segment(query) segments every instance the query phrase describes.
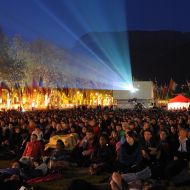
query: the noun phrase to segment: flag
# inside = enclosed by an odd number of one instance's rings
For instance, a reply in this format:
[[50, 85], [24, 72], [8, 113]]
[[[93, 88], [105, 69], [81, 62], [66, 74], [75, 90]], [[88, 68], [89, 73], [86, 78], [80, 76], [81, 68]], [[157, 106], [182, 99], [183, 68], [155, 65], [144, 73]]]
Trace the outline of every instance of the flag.
[[10, 88], [8, 86], [5, 81], [2, 81], [0, 86], [2, 90], [3, 89], [7, 89], [10, 93]]
[[165, 84], [163, 88], [162, 89], [161, 95], [162, 94], [161, 96], [163, 100], [164, 99], [165, 99], [167, 95], [168, 89], [167, 85]]
[[76, 79], [76, 88], [79, 89], [81, 88], [79, 80], [80, 79]]
[[25, 86], [24, 90], [27, 95], [30, 95], [31, 94], [31, 90], [27, 83], [28, 82], [25, 82]]
[[86, 99], [87, 97], [87, 92], [84, 88], [83, 90], [83, 98]]
[[43, 79], [40, 75], [39, 83], [39, 87], [43, 87]]
[[187, 85], [190, 91], [190, 82], [189, 81], [185, 81], [187, 82]]
[[175, 91], [177, 86], [177, 83], [171, 78], [169, 85], [169, 86], [168, 90], [171, 91]]
[[32, 84], [32, 88], [37, 88], [37, 84], [35, 79], [33, 77]]
[[163, 93], [164, 87], [161, 85], [159, 89], [159, 98], [162, 99], [163, 99]]
[[89, 82], [89, 88], [94, 89], [96, 89], [96, 85], [91, 79]]
[[65, 95], [68, 96], [69, 92], [68, 84], [65, 84], [63, 88], [64, 88]]
[[154, 96], [155, 98], [159, 98], [159, 89], [156, 79], [154, 83], [153, 81], [153, 90]]
[[20, 89], [20, 85], [19, 82], [16, 82], [15, 85], [15, 89], [18, 89], [16, 90]]
[[47, 88], [46, 91], [46, 92], [48, 96], [49, 97], [51, 93], [51, 88]]

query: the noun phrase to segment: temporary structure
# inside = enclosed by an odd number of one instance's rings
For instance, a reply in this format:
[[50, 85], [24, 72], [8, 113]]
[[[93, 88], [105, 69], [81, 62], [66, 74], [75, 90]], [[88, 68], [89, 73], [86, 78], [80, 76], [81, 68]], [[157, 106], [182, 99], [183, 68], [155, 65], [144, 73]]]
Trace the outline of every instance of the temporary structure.
[[173, 98], [168, 101], [168, 110], [174, 109], [172, 110], [183, 109], [188, 109], [190, 104], [190, 99], [189, 99], [185, 97], [181, 94], [177, 95], [177, 96]]

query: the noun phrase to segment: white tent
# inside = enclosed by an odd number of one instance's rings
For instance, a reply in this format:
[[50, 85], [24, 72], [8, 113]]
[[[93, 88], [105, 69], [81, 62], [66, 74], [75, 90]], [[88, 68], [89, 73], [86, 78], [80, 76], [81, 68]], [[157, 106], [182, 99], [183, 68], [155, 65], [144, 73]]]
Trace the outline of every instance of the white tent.
[[187, 98], [180, 94], [179, 95], [173, 98], [168, 101], [168, 110], [172, 110], [173, 108], [173, 110], [182, 109], [188, 109], [190, 104], [190, 99]]

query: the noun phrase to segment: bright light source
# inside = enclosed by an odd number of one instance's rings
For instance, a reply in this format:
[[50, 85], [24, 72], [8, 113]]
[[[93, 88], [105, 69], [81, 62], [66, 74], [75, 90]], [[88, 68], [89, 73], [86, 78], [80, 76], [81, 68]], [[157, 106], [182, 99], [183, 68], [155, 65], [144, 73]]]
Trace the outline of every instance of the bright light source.
[[138, 91], [140, 89], [134, 88], [129, 91], [132, 93], [134, 93]]
[[134, 84], [127, 84], [123, 82], [116, 82], [118, 83], [114, 83], [114, 89], [119, 90], [127, 90], [131, 92], [132, 93], [134, 93], [140, 90], [132, 85]]
[[139, 89], [134, 87], [135, 86], [132, 85], [128, 86], [128, 90], [132, 93], [134, 93], [138, 91], [139, 91]]

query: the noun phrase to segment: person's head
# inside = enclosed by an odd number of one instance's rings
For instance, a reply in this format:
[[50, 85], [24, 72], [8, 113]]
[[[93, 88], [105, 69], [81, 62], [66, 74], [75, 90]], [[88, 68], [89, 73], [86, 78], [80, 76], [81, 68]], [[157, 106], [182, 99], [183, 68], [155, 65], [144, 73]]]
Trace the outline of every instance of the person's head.
[[148, 122], [144, 122], [143, 126], [143, 130], [147, 130], [150, 129], [150, 126]]
[[170, 130], [172, 134], [176, 134], [176, 129], [173, 125], [172, 127], [171, 125]]
[[20, 168], [20, 163], [16, 161], [14, 161], [11, 166], [11, 168], [21, 169]]
[[96, 123], [95, 119], [91, 119], [89, 122], [89, 125], [92, 127], [96, 125]]
[[184, 128], [180, 128], [179, 133], [179, 138], [182, 139], [186, 139], [187, 138], [187, 134], [188, 134], [186, 129]]
[[72, 133], [75, 133], [76, 131], [75, 127], [72, 126], [70, 129], [71, 134]]
[[151, 124], [154, 125], [156, 125], [157, 121], [156, 123], [156, 119], [152, 118], [151, 120]]
[[126, 134], [126, 140], [129, 145], [133, 145], [135, 141], [135, 133], [132, 131], [128, 131]]
[[38, 138], [36, 134], [32, 134], [30, 138], [31, 142], [33, 142], [37, 141]]
[[119, 137], [118, 133], [116, 132], [118, 131], [113, 130], [111, 133], [111, 138], [115, 138], [114, 139]]
[[149, 130], [145, 130], [143, 134], [145, 141], [150, 141], [152, 137], [152, 132]]
[[40, 118], [40, 123], [44, 123], [44, 119], [42, 118]]
[[117, 124], [116, 127], [116, 131], [118, 131], [118, 132], [122, 130], [122, 128], [121, 124]]
[[92, 130], [88, 129], [86, 133], [86, 137], [88, 140], [92, 140], [94, 138], [94, 134]]
[[35, 168], [39, 166], [41, 162], [39, 159], [37, 159], [33, 160], [33, 163], [32, 163]]
[[39, 125], [37, 125], [35, 129], [35, 131], [40, 132], [41, 132], [41, 130]]
[[11, 175], [12, 176], [8, 179], [13, 180], [20, 180], [20, 176], [16, 174], [15, 174]]
[[56, 131], [61, 131], [62, 129], [62, 127], [60, 123], [57, 123], [56, 126]]
[[11, 129], [13, 129], [13, 124], [11, 123], [10, 122], [8, 128]]
[[162, 130], [161, 130], [159, 134], [160, 139], [161, 141], [165, 141], [167, 139], [167, 135], [166, 131]]
[[104, 146], [108, 143], [108, 139], [105, 135], [101, 135], [99, 139], [99, 142], [100, 146]]
[[21, 131], [19, 127], [16, 127], [15, 129], [15, 133], [19, 134], [20, 132]]
[[174, 122], [171, 118], [169, 121], [169, 125], [172, 126], [174, 125]]
[[66, 148], [65, 147], [64, 142], [60, 139], [58, 139], [56, 143], [56, 149], [59, 150]]
[[131, 130], [133, 130], [137, 127], [136, 126], [134, 122], [130, 122], [129, 125], [129, 129]]
[[82, 128], [82, 133], [85, 134], [86, 134], [87, 130], [87, 129], [84, 125]]
[[108, 119], [108, 115], [106, 114], [103, 115], [104, 120], [107, 120]]

